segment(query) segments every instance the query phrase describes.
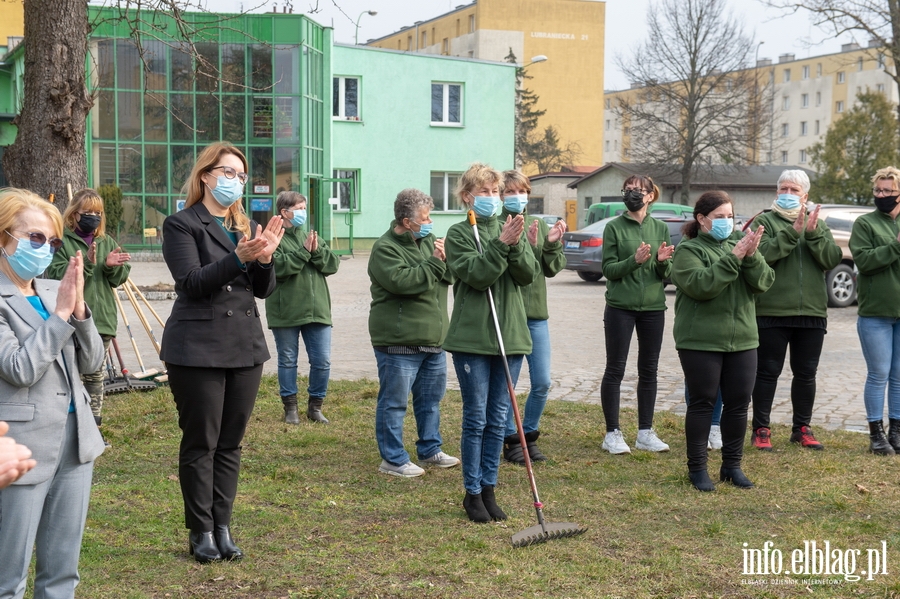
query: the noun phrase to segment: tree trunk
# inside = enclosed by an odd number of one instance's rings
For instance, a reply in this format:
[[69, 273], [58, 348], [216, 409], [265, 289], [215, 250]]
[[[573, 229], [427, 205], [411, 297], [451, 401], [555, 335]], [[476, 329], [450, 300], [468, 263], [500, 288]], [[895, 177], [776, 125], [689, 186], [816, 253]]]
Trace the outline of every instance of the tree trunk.
[[31, 190], [44, 198], [55, 193], [57, 205], [62, 212], [68, 202], [65, 184], [70, 183], [75, 191], [87, 185], [86, 149], [85, 144], [86, 118], [93, 102], [86, 86], [86, 62], [88, 31], [87, 0], [28, 0], [24, 5], [24, 104], [15, 122], [19, 126], [16, 138], [3, 157], [3, 168], [11, 185]]

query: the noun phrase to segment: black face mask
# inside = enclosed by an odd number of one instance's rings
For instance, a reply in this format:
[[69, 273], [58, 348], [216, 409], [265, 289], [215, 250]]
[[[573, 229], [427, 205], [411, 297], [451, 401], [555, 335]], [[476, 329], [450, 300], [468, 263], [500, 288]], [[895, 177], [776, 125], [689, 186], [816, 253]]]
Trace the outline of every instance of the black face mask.
[[875, 205], [878, 210], [885, 213], [890, 213], [896, 208], [898, 199], [900, 195], [895, 195], [891, 196], [882, 197], [876, 196], [874, 200]]
[[623, 201], [625, 204], [627, 209], [632, 212], [638, 212], [644, 205], [644, 195], [641, 191], [632, 189], [632, 190], [627, 191], [623, 197]]
[[99, 227], [101, 220], [101, 216], [82, 214], [77, 224], [78, 228], [83, 232], [89, 234], [95, 231]]

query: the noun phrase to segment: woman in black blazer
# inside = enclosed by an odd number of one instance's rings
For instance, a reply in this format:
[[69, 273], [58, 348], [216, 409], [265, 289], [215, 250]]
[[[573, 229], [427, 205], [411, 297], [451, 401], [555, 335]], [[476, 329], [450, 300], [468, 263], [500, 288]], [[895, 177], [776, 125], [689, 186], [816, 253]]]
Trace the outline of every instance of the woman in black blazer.
[[190, 551], [198, 562], [241, 559], [244, 555], [231, 538], [230, 521], [239, 476], [241, 443], [258, 391], [264, 362], [270, 358], [254, 297], [266, 298], [276, 287], [271, 258], [284, 234], [280, 217], [272, 218], [265, 229], [246, 218], [240, 200], [248, 175], [245, 155], [229, 144], [219, 141], [202, 150], [183, 189], [186, 196], [185, 208], [163, 221], [163, 255], [173, 277], [177, 297], [163, 334], [160, 357], [166, 364], [183, 434], [179, 454], [179, 474], [185, 509], [185, 523], [190, 532]]

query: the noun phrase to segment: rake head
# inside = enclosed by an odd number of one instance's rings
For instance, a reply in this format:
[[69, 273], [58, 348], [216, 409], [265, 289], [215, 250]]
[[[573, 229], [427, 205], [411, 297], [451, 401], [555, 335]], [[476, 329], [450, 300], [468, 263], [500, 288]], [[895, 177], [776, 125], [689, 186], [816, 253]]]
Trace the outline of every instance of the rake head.
[[157, 384], [151, 381], [144, 381], [133, 379], [125, 380], [122, 378], [117, 378], [112, 381], [108, 379], [104, 381], [104, 390], [105, 394], [111, 394], [126, 393], [134, 391], [147, 391], [157, 389]]
[[573, 523], [545, 523], [544, 525], [538, 524], [530, 527], [514, 535], [511, 540], [513, 547], [523, 547], [543, 543], [549, 541], [563, 538], [576, 536], [587, 531], [587, 529]]

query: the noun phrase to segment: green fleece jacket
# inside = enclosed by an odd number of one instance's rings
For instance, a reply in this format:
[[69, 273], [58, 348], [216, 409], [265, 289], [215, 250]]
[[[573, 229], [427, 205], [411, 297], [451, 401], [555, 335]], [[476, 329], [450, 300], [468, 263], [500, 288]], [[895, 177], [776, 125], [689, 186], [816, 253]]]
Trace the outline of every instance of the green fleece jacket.
[[445, 262], [433, 256], [435, 237], [431, 233], [417, 242], [408, 231], [397, 235], [394, 221], [389, 229], [374, 243], [368, 262], [368, 273], [371, 283], [370, 290], [372, 298], [368, 323], [370, 336], [373, 347], [396, 346], [415, 346], [438, 347], [443, 344], [449, 325], [447, 305], [448, 287], [454, 280]]
[[849, 243], [849, 247], [858, 271], [858, 315], [868, 317], [900, 318], [900, 247], [897, 236], [900, 231], [897, 221], [887, 214], [877, 210], [860, 216], [854, 223]]
[[815, 230], [798, 233], [793, 227], [793, 221], [772, 211], [756, 216], [750, 227], [755, 231], [761, 224], [766, 228], [758, 250], [775, 273], [775, 281], [766, 293], [756, 296], [756, 315], [775, 317], [808, 316], [827, 318], [827, 293], [824, 273], [840, 264], [842, 253], [824, 220], [819, 220]]
[[[607, 280], [606, 304], [619, 309], [637, 311], [659, 311], [667, 309], [663, 281], [671, 276], [672, 259], [660, 262], [657, 258], [657, 251], [663, 243], [672, 244], [667, 224], [647, 215], [640, 224], [626, 212], [608, 223], [603, 232], [602, 271]], [[641, 265], [636, 262], [635, 253], [643, 241], [651, 246], [651, 257]]]
[[276, 277], [276, 286], [274, 291], [266, 300], [266, 315], [269, 328], [291, 327], [314, 323], [331, 325], [331, 302], [326, 277], [337, 272], [340, 262], [339, 257], [329, 250], [326, 243], [319, 237], [317, 251], [310, 253], [303, 246], [308, 234], [301, 228], [291, 227], [286, 229], [280, 244], [273, 256], [273, 260]]
[[95, 239], [96, 247], [96, 262], [92, 263], [87, 258], [89, 248], [82, 238], [70, 229], [65, 229], [63, 237], [63, 245], [54, 255], [51, 264], [45, 272], [47, 278], [58, 280], [62, 279], [68, 266], [69, 259], [80, 250], [83, 256], [84, 272], [84, 301], [91, 311], [97, 330], [101, 335], [116, 336], [118, 324], [118, 314], [113, 289], [126, 282], [130, 274], [131, 265], [127, 263], [123, 265], [114, 267], [105, 266], [108, 254], [120, 246], [115, 240], [107, 235]]
[[674, 253], [672, 279], [677, 287], [675, 308], [674, 333], [676, 349], [718, 352], [737, 352], [758, 348], [758, 339], [754, 295], [766, 292], [774, 282], [775, 274], [758, 251], [742, 260], [730, 253], [742, 234], [735, 233], [723, 242], [718, 242], [710, 235], [701, 231], [696, 238], [682, 240]]
[[[526, 237], [532, 222], [538, 222], [537, 245], [529, 244], [539, 267], [534, 283], [521, 289], [527, 318], [537, 320], [549, 320], [549, 313], [547, 302], [546, 278], [553, 278], [565, 267], [566, 261], [561, 240], [554, 242], [548, 242], [546, 238], [550, 228], [543, 219], [523, 213], [525, 217], [525, 225]], [[500, 223], [504, 223], [507, 217], [516, 215], [503, 208], [499, 217]]]
[[499, 241], [501, 227], [498, 217], [478, 217], [476, 221], [484, 254], [479, 253], [476, 246], [473, 231], [467, 220], [451, 226], [444, 241], [448, 265], [456, 279], [454, 283], [454, 305], [448, 333], [444, 343], [444, 350], [485, 355], [499, 355], [499, 345], [490, 311], [487, 290], [491, 289], [496, 307], [505, 350], [508, 355], [526, 355], [532, 352], [532, 343], [523, 301], [521, 289], [533, 283], [539, 268], [524, 231], [517, 245], [509, 246]]

